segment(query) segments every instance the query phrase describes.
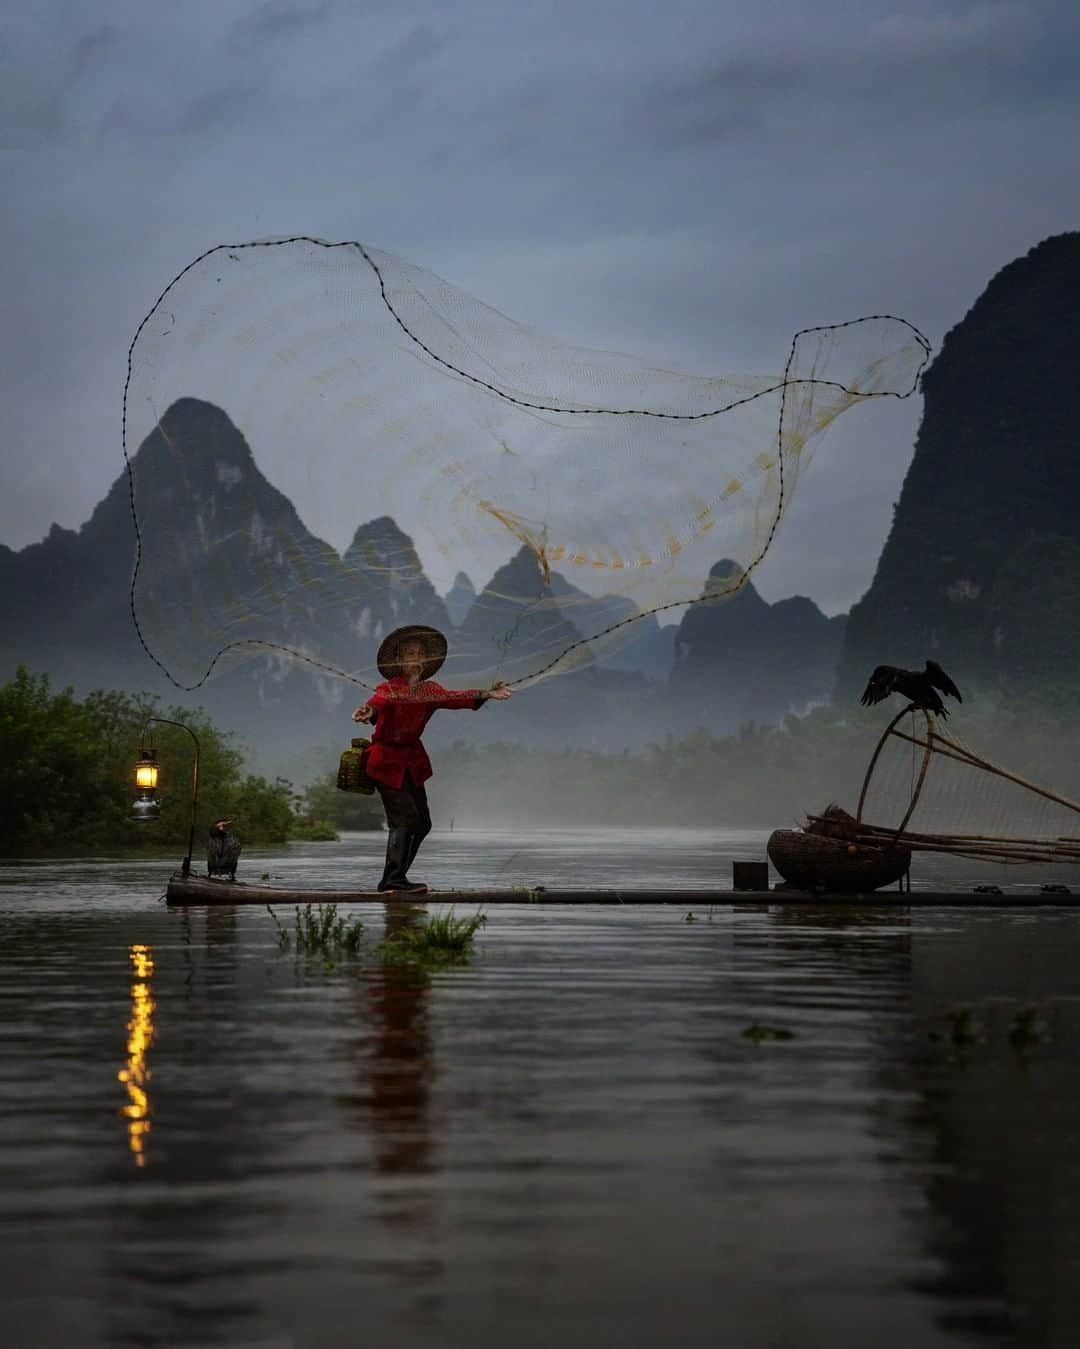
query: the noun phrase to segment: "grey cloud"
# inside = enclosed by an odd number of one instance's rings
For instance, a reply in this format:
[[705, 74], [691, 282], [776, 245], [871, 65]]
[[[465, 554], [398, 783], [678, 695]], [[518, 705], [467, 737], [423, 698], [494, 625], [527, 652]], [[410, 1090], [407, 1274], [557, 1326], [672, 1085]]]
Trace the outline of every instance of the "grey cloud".
[[0, 147], [11, 149], [36, 149], [70, 131], [77, 118], [74, 109], [81, 79], [99, 54], [115, 44], [118, 32], [112, 24], [103, 24], [81, 36], [69, 49], [65, 60], [36, 59], [32, 51], [18, 49], [7, 39], [0, 46]]
[[380, 67], [395, 67], [400, 70], [411, 70], [437, 57], [447, 45], [447, 36], [436, 32], [432, 25], [424, 23], [413, 28], [378, 58]]
[[652, 101], [646, 111], [645, 118], [651, 128], [659, 132], [659, 139], [674, 147], [744, 139], [763, 128], [761, 117], [736, 107], [727, 92], [717, 93], [699, 88], [692, 91], [678, 91], [664, 99], [662, 110]]
[[168, 103], [163, 107], [129, 92], [113, 100], [102, 110], [97, 127], [99, 146], [106, 144], [111, 137], [118, 134], [130, 140], [151, 144], [183, 137], [196, 138], [234, 128], [242, 122], [259, 99], [258, 91], [251, 85], [233, 83], [212, 88], [176, 104]]
[[89, 65], [97, 53], [109, 47], [117, 40], [117, 30], [113, 25], [106, 23], [80, 37], [73, 46], [70, 58], [70, 64], [73, 74], [80, 75]]
[[257, 98], [257, 91], [248, 85], [230, 84], [208, 90], [187, 102], [178, 113], [174, 128], [178, 134], [196, 134], [223, 129], [243, 117]]
[[35, 60], [32, 52], [17, 49], [8, 38], [0, 46], [0, 147], [8, 149], [28, 149], [38, 147], [60, 136], [71, 123], [71, 105], [76, 83], [98, 52], [108, 47], [115, 40], [116, 32], [112, 25], [103, 24], [80, 37], [69, 50], [66, 61]]
[[906, 126], [917, 129], [944, 111], [985, 110], [1005, 102], [1044, 102], [1055, 97], [1076, 99], [1075, 65], [1059, 60], [1062, 50], [1076, 52], [1077, 25], [1071, 12], [1051, 7], [1043, 13], [1008, 4], [988, 4], [953, 14], [892, 14], [841, 34], [824, 30], [794, 44], [789, 36], [726, 55], [689, 77], [663, 81], [647, 92], [648, 114], [661, 142], [689, 144], [728, 139], [734, 134], [762, 128], [776, 118], [813, 120], [823, 112], [833, 121], [858, 116], [864, 123], [888, 119], [900, 135]]
[[232, 38], [243, 43], [259, 43], [273, 40], [284, 35], [294, 34], [317, 26], [330, 16], [337, 6], [328, 0], [310, 5], [295, 5], [269, 0], [250, 14], [236, 21], [232, 30]]
[[53, 92], [21, 95], [9, 86], [0, 91], [0, 148], [13, 150], [34, 148], [56, 137], [65, 125], [63, 102], [58, 94]]

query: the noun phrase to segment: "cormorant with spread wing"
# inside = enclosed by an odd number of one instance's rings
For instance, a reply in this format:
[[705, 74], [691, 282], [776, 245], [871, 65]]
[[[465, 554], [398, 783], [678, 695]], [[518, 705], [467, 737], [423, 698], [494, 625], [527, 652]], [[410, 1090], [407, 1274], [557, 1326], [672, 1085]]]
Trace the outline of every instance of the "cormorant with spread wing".
[[209, 835], [207, 866], [208, 875], [211, 879], [216, 875], [228, 875], [230, 880], [235, 881], [237, 867], [243, 842], [236, 834], [228, 832], [227, 826], [233, 823], [233, 818], [216, 821], [210, 828]]
[[924, 671], [911, 671], [889, 666], [876, 666], [860, 701], [865, 707], [877, 703], [893, 693], [898, 693], [909, 700], [914, 707], [932, 712], [945, 719], [949, 714], [939, 695], [938, 690], [962, 702], [962, 697], [956, 685], [936, 662], [927, 659]]

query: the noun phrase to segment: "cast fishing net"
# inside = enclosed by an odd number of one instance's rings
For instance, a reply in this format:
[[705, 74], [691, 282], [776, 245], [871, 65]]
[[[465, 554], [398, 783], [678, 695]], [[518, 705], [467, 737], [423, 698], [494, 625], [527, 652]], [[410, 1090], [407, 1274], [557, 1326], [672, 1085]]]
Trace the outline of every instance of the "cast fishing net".
[[[189, 690], [253, 657], [283, 671], [298, 662], [326, 679], [376, 685], [375, 650], [386, 630], [403, 623], [429, 623], [449, 631], [451, 651], [445, 674], [460, 685], [528, 684], [592, 664], [600, 666], [639, 631], [642, 618], [696, 602], [714, 602], [737, 590], [765, 556], [817, 441], [839, 413], [868, 398], [910, 395], [930, 352], [925, 338], [901, 318], [876, 316], [800, 331], [771, 374], [706, 377], [657, 367], [629, 356], [571, 346], [511, 320], [420, 267], [363, 245], [294, 238], [215, 247], [191, 263], [165, 289], [132, 340], [124, 405], [124, 440], [138, 541], [131, 610], [145, 649], [176, 685]], [[478, 593], [456, 630], [428, 577], [450, 580], [463, 571]], [[710, 566], [723, 557], [739, 565], [705, 592]]]

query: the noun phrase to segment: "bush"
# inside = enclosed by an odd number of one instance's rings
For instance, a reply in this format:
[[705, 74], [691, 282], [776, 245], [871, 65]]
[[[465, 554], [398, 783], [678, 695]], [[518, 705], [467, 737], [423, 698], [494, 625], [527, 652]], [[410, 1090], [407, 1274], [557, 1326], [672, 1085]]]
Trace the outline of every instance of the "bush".
[[305, 788], [300, 799], [302, 813], [309, 819], [321, 822], [328, 828], [351, 830], [377, 830], [382, 828], [384, 816], [380, 798], [374, 795], [342, 791], [336, 787], [336, 769], [318, 777]]
[[21, 666], [12, 680], [0, 688], [0, 854], [76, 853], [93, 849], [186, 848], [190, 824], [190, 786], [194, 750], [190, 736], [181, 728], [157, 723], [150, 729], [159, 764], [160, 819], [150, 824], [132, 822], [129, 809], [135, 796], [134, 769], [147, 717], [161, 714], [190, 727], [200, 742], [199, 808], [196, 823], [196, 844], [201, 846], [214, 819], [232, 817], [244, 843], [282, 843], [298, 828], [314, 829], [319, 821], [297, 817], [300, 800], [289, 782], [243, 773], [243, 757], [232, 735], [215, 727], [201, 710], [174, 706], [163, 710], [156, 699], [114, 691], [95, 691], [79, 702], [70, 688], [52, 694], [47, 675], [34, 675]]

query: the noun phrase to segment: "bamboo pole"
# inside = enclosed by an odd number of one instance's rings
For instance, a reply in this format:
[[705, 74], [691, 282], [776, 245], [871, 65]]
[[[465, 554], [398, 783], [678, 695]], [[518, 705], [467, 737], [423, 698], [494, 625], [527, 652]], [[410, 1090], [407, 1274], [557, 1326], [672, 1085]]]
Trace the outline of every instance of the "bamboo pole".
[[973, 857], [981, 857], [988, 860], [1041, 861], [1075, 862], [1080, 860], [1080, 854], [1073, 851], [1065, 851], [1050, 846], [1040, 847], [1029, 844], [1011, 845], [1004, 840], [996, 844], [987, 843], [981, 844], [952, 839], [947, 836], [914, 838], [906, 835], [895, 840], [897, 844], [919, 852], [940, 852]]
[[1042, 838], [949, 834], [933, 834], [922, 832], [909, 832], [899, 835], [895, 831], [875, 826], [862, 826], [866, 836], [876, 838], [902, 839], [907, 842], [922, 840], [934, 843], [946, 840], [956, 844], [1016, 847], [1050, 850], [1065, 855], [1080, 854], [1080, 845], [1062, 845], [1059, 840]]
[[[893, 730], [900, 720], [909, 713], [917, 710], [910, 704], [897, 714], [882, 733], [871, 757], [860, 791], [855, 820], [860, 823], [866, 796], [873, 773], [879, 757], [890, 734], [902, 734]], [[925, 776], [926, 762], [920, 775], [918, 790], [920, 793]], [[930, 733], [930, 716], [924, 711], [928, 726], [928, 736]], [[914, 804], [910, 804], [908, 813], [905, 817], [905, 823], [914, 808]], [[918, 794], [913, 793], [913, 800], [917, 802]], [[912, 737], [902, 737], [910, 740]]]
[[[931, 756], [933, 752], [933, 745], [935, 736], [933, 720], [929, 712], [923, 709], [926, 722], [926, 749], [920, 769], [917, 781], [913, 789], [907, 810], [899, 825], [899, 832], [903, 832], [914, 811], [922, 792]], [[912, 715], [914, 721], [914, 709]]]
[[954, 846], [944, 839], [940, 843], [934, 844], [922, 841], [904, 844], [914, 852], [936, 853], [975, 858], [992, 861], [1013, 862], [1045, 862], [1053, 859], [1045, 853], [1027, 850], [990, 849], [986, 848]]
[[[1059, 836], [1055, 839], [1026, 837], [999, 836], [980, 834], [966, 834], [952, 833], [941, 835], [930, 834], [925, 831], [905, 831], [904, 838], [926, 838], [931, 839], [946, 838], [968, 842], [1007, 842], [1011, 844], [1029, 843], [1039, 846], [1048, 846], [1052, 843], [1065, 843], [1071, 845], [1071, 850], [1080, 851], [1080, 840], [1073, 840], [1067, 836]], [[897, 832], [888, 827], [864, 824], [859, 828], [872, 833], [880, 833], [891, 836]], [[812, 819], [823, 819], [818, 816], [808, 816]], [[1068, 846], [1060, 851], [1071, 851]]]
[[[850, 836], [848, 841], [866, 847], [876, 847], [886, 844], [907, 847], [914, 851], [929, 851], [1004, 861], [1080, 861], [1080, 847], [1060, 847], [1052, 840], [998, 838], [986, 835], [938, 835], [899, 831], [871, 825], [862, 825], [857, 833]], [[809, 815], [810, 820], [824, 820], [821, 816]]]

